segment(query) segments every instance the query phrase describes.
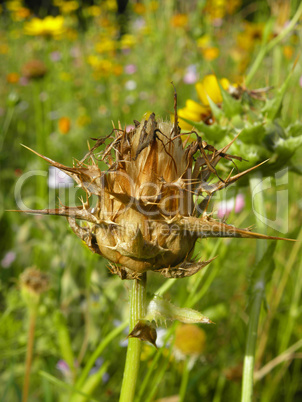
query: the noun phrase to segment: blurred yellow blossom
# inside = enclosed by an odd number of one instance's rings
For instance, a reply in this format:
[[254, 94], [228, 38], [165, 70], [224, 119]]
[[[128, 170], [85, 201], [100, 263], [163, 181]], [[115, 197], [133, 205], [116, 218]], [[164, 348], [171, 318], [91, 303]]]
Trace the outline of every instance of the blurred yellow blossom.
[[227, 13], [228, 14], [231, 15], [235, 13], [235, 12], [240, 6], [242, 2], [241, 0], [207, 0], [205, 8], [205, 11], [209, 16], [211, 20], [223, 19]]
[[285, 45], [283, 48], [283, 52], [284, 56], [288, 59], [291, 59], [292, 58], [294, 53], [294, 49], [293, 47], [289, 45]]
[[92, 5], [94, 6], [91, 6], [87, 7], [86, 11], [88, 15], [93, 17], [97, 17], [101, 15], [102, 11], [100, 6]]
[[156, 0], [151, 0], [148, 4], [148, 9], [151, 11], [155, 11], [157, 10], [159, 6], [159, 2]]
[[12, 1], [7, 1], [6, 4], [6, 8], [10, 11], [16, 11], [23, 7], [22, 1], [20, 0], [10, 0]]
[[196, 325], [190, 324], [182, 324], [177, 327], [175, 334], [175, 339], [174, 348], [178, 353], [180, 358], [189, 357], [197, 357], [201, 355], [205, 349], [206, 337], [205, 331], [200, 328]]
[[6, 81], [9, 83], [15, 84], [15, 83], [19, 82], [19, 80], [20, 78], [18, 73], [12, 72], [13, 73], [8, 73], [6, 76]]
[[106, 9], [109, 11], [116, 12], [117, 10], [117, 1], [115, 0], [105, 0], [104, 4]]
[[208, 47], [204, 49], [202, 49], [202, 53], [206, 61], [212, 61], [216, 59], [219, 55], [219, 49], [216, 47]]
[[136, 37], [134, 35], [128, 34], [124, 34], [126, 35], [123, 35], [120, 41], [120, 45], [121, 49], [125, 49], [132, 48], [136, 43]]
[[67, 134], [70, 130], [71, 126], [71, 122], [69, 118], [67, 117], [61, 117], [58, 122], [58, 127], [61, 134]]
[[26, 7], [22, 7], [17, 10], [13, 12], [12, 17], [13, 20], [16, 21], [22, 21], [27, 18], [31, 15], [31, 11], [27, 8]]
[[[215, 75], [211, 74], [204, 77], [202, 81], [197, 83], [195, 86], [198, 96], [200, 100], [203, 105], [209, 106], [209, 102], [208, 98], [209, 96], [214, 103], [218, 104], [222, 102], [222, 97], [220, 89], [218, 83], [218, 81]], [[223, 89], [228, 90], [230, 83], [226, 78], [223, 78], [219, 81]]]
[[180, 14], [176, 14], [171, 18], [170, 23], [172, 27], [186, 27], [188, 23], [188, 16], [187, 14], [183, 14], [179, 13]]
[[243, 31], [238, 34], [237, 37], [237, 43], [238, 45], [242, 50], [249, 51], [261, 40], [263, 34], [264, 24], [265, 23], [261, 23], [249, 22], [245, 21]]
[[201, 48], [207, 47], [210, 43], [211, 42], [211, 38], [210, 35], [206, 34], [197, 39], [197, 46]]
[[137, 14], [141, 15], [145, 13], [146, 12], [146, 8], [144, 4], [140, 3], [137, 3], [133, 4], [133, 11]]
[[96, 43], [95, 48], [95, 49], [98, 53], [102, 53], [111, 52], [115, 50], [116, 46], [116, 42], [108, 38], [103, 38], [100, 42]]
[[117, 76], [121, 75], [123, 72], [123, 66], [119, 64], [117, 64], [113, 66], [113, 74]]
[[64, 14], [70, 14], [77, 10], [79, 7], [79, 3], [76, 1], [70, 0], [72, 1], [61, 1], [57, 2], [57, 6], [59, 7], [61, 13]]
[[7, 44], [3, 43], [4, 44], [0, 44], [0, 54], [7, 54], [9, 50], [9, 46]]
[[57, 37], [61, 35], [65, 32], [66, 28], [64, 26], [64, 18], [61, 16], [53, 17], [48, 15], [45, 19], [34, 18], [24, 25], [25, 33], [29, 35], [39, 36], [52, 37]]
[[197, 45], [200, 49], [202, 53], [205, 60], [210, 61], [215, 60], [219, 55], [219, 49], [211, 44], [211, 37], [207, 34], [205, 34], [197, 40]]

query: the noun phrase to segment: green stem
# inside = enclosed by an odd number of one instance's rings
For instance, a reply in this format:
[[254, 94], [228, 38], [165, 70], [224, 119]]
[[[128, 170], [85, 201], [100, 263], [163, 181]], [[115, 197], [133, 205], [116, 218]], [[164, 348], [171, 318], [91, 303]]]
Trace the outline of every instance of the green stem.
[[25, 373], [23, 387], [22, 398], [22, 402], [26, 402], [28, 401], [28, 397], [30, 380], [30, 375], [32, 360], [34, 342], [35, 330], [37, 311], [36, 307], [30, 311], [29, 324], [28, 336], [27, 345], [27, 349], [25, 367]]
[[81, 375], [76, 384], [76, 386], [79, 390], [82, 387], [86, 380], [89, 375], [90, 371], [93, 367], [96, 361], [103, 351], [113, 339], [114, 339], [126, 328], [127, 324], [126, 322], [123, 322], [120, 326], [112, 330], [101, 342], [97, 348], [93, 353], [88, 360], [87, 364], [85, 366]]
[[2, 135], [0, 138], [0, 151], [2, 151], [2, 150], [7, 133], [10, 126], [15, 109], [14, 105], [13, 107], [12, 105], [8, 110], [6, 115], [5, 118], [2, 130]]
[[[253, 294], [247, 331], [247, 336], [243, 370], [241, 402], [251, 402], [253, 393], [253, 377], [255, 360], [255, 356], [257, 337], [258, 326], [261, 307], [265, 291], [265, 276], [263, 273], [255, 283], [252, 291]], [[253, 205], [256, 212], [264, 218], [265, 218], [265, 210], [263, 193], [261, 188], [262, 182], [262, 177], [261, 173], [250, 179], [250, 185], [252, 197], [256, 189], [257, 195], [253, 197], [254, 202]], [[266, 247], [266, 241], [262, 240], [257, 240], [256, 259], [256, 263], [258, 263], [264, 255]], [[257, 219], [257, 226], [261, 228], [262, 232], [265, 230], [265, 224], [259, 219]]]
[[[136, 338], [128, 338], [128, 344], [126, 360], [124, 371], [123, 380], [119, 402], [131, 402], [134, 400], [136, 385], [140, 363], [141, 345], [141, 341]], [[136, 279], [133, 282], [133, 286], [130, 295], [130, 318], [129, 333], [132, 331], [138, 320], [146, 315], [146, 274], [143, 274], [140, 280]]]
[[179, 402], [184, 402], [186, 399], [186, 392], [189, 376], [189, 367], [190, 361], [189, 363], [188, 357], [184, 363], [184, 367], [183, 370], [182, 377], [179, 394]]
[[255, 60], [250, 69], [245, 81], [246, 85], [250, 83], [261, 64], [263, 60], [267, 53], [271, 50], [284, 39], [287, 34], [294, 28], [297, 22], [302, 14], [302, 3], [301, 3], [294, 16], [292, 19], [283, 31], [276, 37], [261, 47], [259, 52]]

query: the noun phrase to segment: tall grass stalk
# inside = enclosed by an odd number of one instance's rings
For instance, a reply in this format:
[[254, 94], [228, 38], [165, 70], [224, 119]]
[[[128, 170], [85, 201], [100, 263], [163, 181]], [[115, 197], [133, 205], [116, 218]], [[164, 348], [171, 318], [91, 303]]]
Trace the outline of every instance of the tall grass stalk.
[[[140, 363], [141, 347], [141, 341], [136, 338], [129, 338], [127, 352], [126, 360], [123, 377], [123, 380], [119, 402], [132, 402], [134, 399], [137, 380]], [[145, 272], [140, 279], [134, 279], [132, 289], [130, 293], [130, 318], [129, 333], [132, 331], [138, 320], [146, 315], [146, 286], [147, 278]]]
[[[251, 402], [253, 394], [253, 381], [257, 335], [260, 312], [265, 293], [265, 273], [263, 269], [262, 273], [254, 284], [252, 291], [252, 298], [250, 308], [250, 313], [247, 331], [247, 336], [243, 370], [242, 387], [241, 402]], [[265, 210], [264, 199], [262, 189], [262, 175], [259, 173], [250, 179], [250, 185], [252, 197], [257, 189], [257, 195], [253, 200], [253, 205], [257, 213], [263, 218], [265, 218]], [[265, 240], [257, 240], [256, 251], [256, 264], [260, 261], [264, 254], [267, 246]], [[265, 225], [261, 220], [256, 218], [257, 222], [257, 226], [263, 234], [265, 229]]]
[[22, 402], [27, 402], [28, 400], [29, 389], [30, 381], [30, 374], [32, 362], [33, 350], [35, 334], [35, 330], [37, 314], [37, 307], [29, 309], [30, 314], [29, 317], [29, 325], [27, 341], [27, 346], [25, 366], [25, 371], [23, 387], [22, 398]]

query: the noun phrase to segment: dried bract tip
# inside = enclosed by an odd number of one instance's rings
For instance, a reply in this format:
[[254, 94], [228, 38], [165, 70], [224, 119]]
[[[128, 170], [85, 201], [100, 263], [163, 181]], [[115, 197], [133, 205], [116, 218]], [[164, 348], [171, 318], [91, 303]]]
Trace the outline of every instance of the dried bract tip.
[[141, 340], [142, 341], [147, 341], [151, 343], [157, 350], [156, 341], [157, 337], [157, 333], [155, 328], [149, 321], [145, 320], [140, 320], [135, 326], [131, 332], [127, 337], [128, 338], [137, 338]]

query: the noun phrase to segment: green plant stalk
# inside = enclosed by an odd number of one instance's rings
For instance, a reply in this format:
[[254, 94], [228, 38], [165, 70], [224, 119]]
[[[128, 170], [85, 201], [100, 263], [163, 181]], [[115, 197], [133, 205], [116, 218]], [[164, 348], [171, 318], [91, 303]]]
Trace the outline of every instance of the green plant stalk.
[[11, 106], [8, 110], [6, 115], [5, 118], [2, 130], [2, 135], [0, 138], [0, 150], [1, 152], [4, 144], [5, 138], [9, 129], [14, 113], [15, 109], [15, 106]]
[[302, 3], [301, 3], [294, 16], [292, 19], [283, 31], [276, 37], [267, 43], [262, 46], [261, 47], [259, 52], [255, 60], [250, 69], [245, 81], [246, 85], [250, 83], [258, 69], [260, 67], [263, 60], [267, 53], [270, 51], [278, 44], [283, 40], [288, 33], [292, 31], [299, 19], [302, 14]]
[[[42, 102], [40, 98], [41, 89], [42, 89], [39, 82], [34, 82], [35, 85], [33, 86], [34, 90], [33, 98], [34, 100], [34, 107], [36, 135], [36, 147], [37, 151], [43, 155], [47, 154], [46, 149], [46, 139], [45, 135], [44, 122], [43, 107]], [[37, 195], [38, 199], [36, 204], [38, 208], [43, 208], [43, 199], [45, 202], [46, 198], [47, 189], [46, 187], [45, 178], [39, 175], [36, 177], [37, 183], [36, 182], [37, 189]], [[39, 162], [39, 169], [44, 169], [42, 159]]]
[[[257, 335], [260, 312], [265, 292], [265, 275], [263, 274], [254, 285], [253, 292], [253, 297], [251, 303], [250, 313], [247, 331], [247, 336], [244, 361], [243, 370], [242, 387], [241, 402], [251, 402], [253, 394], [253, 380]], [[265, 216], [265, 210], [263, 192], [259, 191], [254, 199], [253, 205], [256, 211], [264, 218]], [[256, 263], [260, 261], [265, 252], [266, 246], [266, 241], [262, 240], [257, 240], [256, 257]], [[250, 186], [252, 196], [255, 189], [260, 187], [262, 182], [262, 176], [260, 173], [250, 179]], [[265, 224], [261, 220], [257, 219], [257, 227], [260, 227], [263, 234], [265, 228]]]
[[[141, 345], [141, 341], [136, 338], [128, 338], [128, 344], [126, 360], [120, 397], [119, 402], [131, 402], [134, 400], [136, 385], [140, 363]], [[146, 273], [144, 273], [140, 280], [136, 279], [133, 282], [132, 290], [130, 294], [130, 318], [129, 333], [132, 331], [138, 320], [146, 315]]]
[[182, 372], [182, 377], [179, 394], [179, 402], [184, 402], [186, 399], [186, 392], [189, 376], [189, 359], [187, 358], [184, 363], [183, 374]]
[[97, 359], [101, 354], [102, 352], [113, 339], [114, 339], [126, 328], [127, 324], [126, 321], [119, 326], [111, 331], [101, 342], [97, 348], [90, 357], [81, 374], [81, 375], [76, 384], [76, 388], [80, 389], [84, 384], [87, 378]]
[[22, 402], [26, 402], [28, 401], [28, 397], [30, 381], [30, 374], [32, 361], [35, 331], [37, 312], [37, 307], [29, 309], [30, 316], [29, 317], [29, 324], [27, 344], [27, 348], [25, 366], [25, 371], [23, 387], [22, 398]]

